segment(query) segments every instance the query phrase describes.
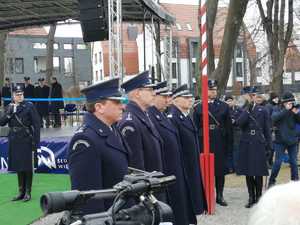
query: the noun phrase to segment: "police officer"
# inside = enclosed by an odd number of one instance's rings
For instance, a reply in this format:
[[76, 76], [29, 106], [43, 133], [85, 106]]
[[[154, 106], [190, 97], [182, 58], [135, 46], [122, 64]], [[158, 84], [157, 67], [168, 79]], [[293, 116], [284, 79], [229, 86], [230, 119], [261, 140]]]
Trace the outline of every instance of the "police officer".
[[127, 142], [131, 150], [132, 154], [129, 163], [129, 165], [138, 169], [144, 170], [149, 172], [154, 171], [163, 171], [162, 140], [158, 132], [150, 120], [146, 110], [152, 103], [155, 95], [153, 91], [153, 84], [151, 84], [149, 77], [149, 72], [145, 71], [125, 82], [121, 86], [128, 95], [129, 101], [127, 105], [121, 121], [119, 122], [118, 126], [124, 138]]
[[148, 113], [151, 120], [155, 126], [161, 136], [163, 140], [163, 151], [167, 158], [163, 167], [163, 171], [165, 175], [176, 175], [176, 183], [168, 188], [167, 196], [168, 202], [173, 210], [176, 225], [187, 225], [196, 223], [196, 217], [192, 214], [193, 209], [189, 197], [186, 180], [183, 167], [183, 162], [180, 153], [180, 141], [178, 132], [172, 123], [168, 119], [164, 112], [168, 105], [168, 98], [169, 92], [166, 81], [159, 83], [154, 87], [155, 94], [154, 101], [153, 100], [154, 105], [148, 108]]
[[178, 130], [180, 142], [180, 148], [179, 148], [183, 161], [185, 173], [187, 180], [188, 186], [189, 200], [192, 201], [193, 207], [193, 214], [198, 215], [202, 214], [206, 208], [206, 204], [205, 199], [201, 173], [200, 169], [199, 154], [199, 147], [198, 136], [196, 128], [189, 114], [189, 110], [191, 109], [193, 102], [192, 95], [188, 89], [186, 84], [179, 87], [173, 91], [172, 96], [173, 100], [173, 104], [169, 107], [169, 111], [168, 117], [176, 128]]
[[[208, 96], [209, 118], [210, 150], [214, 153], [215, 159], [215, 179], [216, 197], [216, 201], [219, 205], [224, 206], [228, 206], [227, 202], [223, 199], [223, 194], [225, 179], [225, 175], [228, 171], [228, 168], [226, 166], [228, 153], [232, 150], [232, 126], [229, 107], [226, 103], [222, 101], [217, 98], [217, 82], [214, 80], [208, 80]], [[194, 121], [198, 129], [199, 133], [201, 146], [203, 146], [202, 141], [203, 143], [202, 117], [202, 104], [199, 104], [194, 107]], [[203, 147], [200, 148], [203, 149]]]
[[[36, 103], [36, 107], [40, 117], [41, 123], [41, 127], [45, 126], [44, 125], [44, 120], [43, 122], [44, 118], [46, 122], [46, 128], [49, 128], [50, 124], [49, 113], [49, 102], [47, 101], [37, 101]], [[39, 84], [38, 85], [35, 89], [35, 94], [36, 98], [49, 98], [50, 90], [49, 86], [45, 84], [44, 79], [45, 78], [39, 78], [38, 80]]]
[[[239, 126], [237, 126], [236, 121], [237, 117], [238, 118], [242, 111], [241, 107], [238, 106], [236, 102], [236, 99], [231, 95], [226, 95], [224, 101], [228, 104], [232, 123], [233, 136], [232, 151], [229, 151], [228, 154], [229, 160], [229, 164], [228, 166], [229, 172], [235, 172], [237, 167], [237, 159], [240, 142], [241, 130]], [[231, 159], [230, 157], [231, 155]]]
[[[123, 107], [121, 94], [118, 89], [119, 78], [117, 78], [90, 86], [82, 90], [82, 93], [86, 95], [87, 107], [88, 112], [84, 115], [83, 124], [75, 133], [70, 142], [68, 152], [68, 163], [72, 189], [83, 190], [94, 190], [111, 188], [116, 184], [122, 180], [127, 171], [129, 154], [128, 150], [122, 141], [120, 134], [114, 126], [117, 121], [121, 119]], [[108, 209], [111, 205], [111, 201], [90, 200], [86, 206], [81, 210], [86, 214], [102, 212]]]
[[16, 172], [18, 177], [18, 181], [19, 193], [12, 201], [22, 200], [25, 201], [29, 201], [31, 198], [31, 192], [33, 172], [33, 164], [34, 162], [33, 151], [36, 151], [38, 145], [40, 140], [40, 126], [37, 112], [33, 104], [29, 102], [24, 101], [23, 90], [21, 86], [15, 86], [13, 92], [13, 102], [7, 106], [5, 110], [5, 114], [0, 118], [0, 126], [5, 126], [7, 123], [10, 129], [8, 136], [9, 149], [8, 158], [8, 170]]
[[24, 89], [24, 98], [32, 98], [36, 97], [34, 95], [34, 86], [31, 84], [30, 77], [24, 77], [25, 86]]
[[[11, 83], [9, 78], [7, 77], [6, 76], [4, 86], [2, 88], [2, 97], [5, 98], [11, 98]], [[3, 105], [4, 107], [8, 105], [9, 103], [10, 105], [11, 100], [3, 100]]]
[[245, 207], [250, 208], [258, 201], [262, 194], [263, 180], [263, 176], [268, 176], [267, 159], [267, 154], [271, 145], [271, 137], [269, 123], [269, 116], [267, 111], [264, 106], [257, 105], [255, 102], [256, 87], [250, 87], [248, 86], [243, 88], [243, 96], [246, 100], [242, 112], [236, 122], [242, 131], [238, 158], [237, 173], [239, 175], [245, 175], [249, 196], [249, 200]]

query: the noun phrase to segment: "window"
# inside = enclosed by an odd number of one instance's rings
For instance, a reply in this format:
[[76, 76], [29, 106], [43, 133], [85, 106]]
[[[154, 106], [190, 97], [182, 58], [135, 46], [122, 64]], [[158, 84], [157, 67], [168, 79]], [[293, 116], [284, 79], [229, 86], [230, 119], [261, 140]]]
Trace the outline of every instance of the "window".
[[199, 55], [198, 42], [193, 42], [191, 43], [192, 47], [191, 45], [192, 50], [191, 48], [192, 52], [192, 58], [197, 58], [198, 53]]
[[175, 79], [177, 78], [177, 64], [176, 63], [172, 63], [172, 78]]
[[47, 47], [46, 43], [33, 43], [33, 48], [36, 49], [46, 49]]
[[101, 68], [100, 70], [100, 78], [102, 81], [103, 77], [103, 73]]
[[9, 58], [7, 59], [8, 65], [8, 70], [9, 74], [13, 74], [14, 72], [14, 62], [13, 58]]
[[24, 74], [24, 59], [22, 58], [16, 58], [15, 61], [15, 73], [18, 74]]
[[97, 82], [99, 79], [98, 75], [98, 71], [95, 71], [95, 81]]
[[83, 50], [87, 49], [87, 48], [86, 44], [77, 44], [77, 49], [79, 50]]
[[236, 57], [238, 58], [242, 58], [243, 56], [243, 46], [241, 44], [237, 44], [236, 49]]
[[236, 77], [243, 77], [243, 63], [240, 62], [236, 62]]
[[57, 50], [59, 49], [59, 44], [58, 43], [54, 43], [53, 46], [54, 49]]
[[60, 57], [53, 57], [53, 70], [59, 72], [60, 72]]
[[101, 65], [102, 61], [102, 52], [99, 52], [99, 62]]
[[67, 74], [72, 74], [73, 72], [73, 58], [71, 57], [68, 57], [64, 58], [64, 73]]
[[71, 50], [72, 48], [72, 44], [64, 44], [63, 46], [65, 50]]
[[192, 31], [192, 29], [191, 24], [188, 23], [186, 24], [187, 30]]
[[173, 40], [172, 45], [172, 58], [177, 58], [177, 40]]
[[94, 64], [97, 64], [98, 62], [98, 56], [96, 52], [94, 55]]
[[178, 23], [176, 23], [176, 26], [177, 30], [181, 31], [182, 29], [181, 25]]
[[193, 62], [192, 65], [192, 72], [191, 70], [192, 74], [191, 73], [192, 77], [196, 77], [197, 74], [195, 73], [197, 72], [196, 63]]

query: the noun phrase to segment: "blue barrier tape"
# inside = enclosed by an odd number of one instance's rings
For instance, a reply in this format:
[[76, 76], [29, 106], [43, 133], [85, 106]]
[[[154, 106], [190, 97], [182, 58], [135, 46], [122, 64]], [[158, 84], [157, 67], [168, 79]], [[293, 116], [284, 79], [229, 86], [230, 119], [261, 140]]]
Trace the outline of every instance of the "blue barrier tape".
[[[38, 102], [45, 101], [51, 102], [52, 101], [82, 101], [87, 99], [82, 97], [80, 98], [25, 98], [25, 100], [30, 101]], [[7, 101], [11, 101], [11, 98], [3, 98], [3, 100]]]

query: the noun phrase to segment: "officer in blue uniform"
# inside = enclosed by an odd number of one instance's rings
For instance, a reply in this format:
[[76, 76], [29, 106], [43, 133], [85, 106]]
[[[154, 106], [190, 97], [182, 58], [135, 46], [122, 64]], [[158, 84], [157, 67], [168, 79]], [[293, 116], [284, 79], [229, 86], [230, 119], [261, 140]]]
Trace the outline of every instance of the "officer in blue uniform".
[[30, 77], [24, 77], [25, 86], [24, 89], [24, 97], [27, 98], [34, 98], [35, 96], [34, 86], [32, 85], [30, 81]]
[[168, 188], [167, 197], [168, 202], [170, 205], [172, 207], [175, 219], [175, 225], [187, 225], [196, 223], [196, 218], [193, 212], [192, 203], [188, 193], [187, 184], [187, 177], [185, 177], [183, 166], [183, 161], [180, 154], [180, 140], [178, 132], [172, 123], [168, 119], [164, 112], [167, 107], [168, 101], [168, 96], [170, 92], [167, 86], [167, 82], [165, 81], [157, 84], [154, 89], [156, 95], [153, 101], [154, 105], [148, 108], [148, 113], [151, 120], [155, 126], [161, 136], [163, 140], [163, 149], [164, 155], [168, 156], [168, 157], [163, 166], [163, 170], [164, 174], [169, 175], [176, 175], [176, 184], [171, 186]]
[[[228, 171], [226, 164], [229, 151], [232, 151], [232, 124], [231, 120], [229, 107], [226, 103], [222, 101], [217, 98], [217, 82], [214, 80], [208, 80], [208, 100], [209, 120], [210, 150], [214, 153], [215, 159], [215, 179], [216, 197], [216, 201], [219, 205], [224, 206], [228, 206], [227, 202], [223, 199], [223, 193], [225, 180], [225, 176]], [[198, 129], [199, 133], [201, 146], [201, 150], [203, 150], [203, 133], [202, 126], [203, 122], [202, 117], [202, 104], [199, 104], [194, 107], [194, 121]]]
[[24, 94], [22, 86], [17, 85], [13, 89], [13, 102], [8, 105], [5, 109], [5, 114], [0, 119], [0, 126], [5, 126], [7, 123], [9, 127], [8, 141], [9, 145], [8, 154], [8, 170], [16, 172], [18, 177], [19, 194], [11, 201], [16, 201], [21, 200], [25, 202], [31, 200], [31, 193], [33, 173], [34, 157], [34, 153], [36, 150], [40, 141], [40, 126], [38, 114], [33, 104], [29, 102], [24, 101]]
[[236, 171], [237, 165], [237, 159], [239, 148], [240, 143], [241, 131], [240, 127], [236, 124], [236, 119], [238, 118], [242, 111], [241, 107], [239, 107], [236, 103], [236, 99], [231, 95], [226, 95], [224, 101], [228, 104], [232, 123], [233, 135], [232, 151], [229, 151], [228, 154], [228, 161], [229, 159], [228, 165], [229, 173], [234, 172]]
[[189, 114], [189, 110], [191, 109], [193, 102], [192, 95], [188, 89], [187, 85], [182, 85], [173, 91], [172, 97], [173, 99], [173, 104], [169, 108], [168, 117], [176, 128], [179, 134], [180, 144], [181, 157], [183, 161], [185, 176], [187, 178], [189, 198], [193, 205], [193, 214], [198, 215], [202, 214], [206, 208], [206, 203], [203, 186], [201, 173], [200, 169], [199, 154], [199, 146], [197, 130]]
[[[87, 107], [87, 112], [84, 117], [82, 126], [76, 131], [69, 144], [68, 155], [69, 171], [71, 179], [71, 185], [73, 190], [92, 190], [112, 188], [114, 185], [123, 180], [123, 176], [127, 174], [129, 152], [122, 140], [120, 134], [114, 125], [117, 121], [121, 119], [123, 107], [121, 94], [118, 89], [119, 79], [117, 78], [90, 86], [80, 91], [86, 95]], [[92, 200], [82, 209], [85, 214], [103, 212], [109, 208], [112, 202], [107, 200], [103, 201], [97, 200]]]
[[132, 153], [128, 164], [132, 167], [150, 172], [153, 171], [163, 171], [163, 163], [162, 140], [158, 132], [151, 121], [146, 110], [152, 103], [155, 95], [153, 91], [153, 84], [151, 84], [148, 71], [145, 71], [125, 82], [121, 86], [128, 95], [129, 101], [127, 105], [121, 121], [118, 123], [118, 127], [129, 146]]
[[271, 136], [268, 110], [263, 106], [255, 104], [255, 99], [256, 87], [250, 87], [248, 86], [243, 88], [244, 97], [246, 101], [243, 107], [243, 111], [240, 115], [236, 122], [242, 131], [238, 158], [237, 173], [239, 175], [245, 175], [249, 196], [249, 200], [245, 207], [248, 208], [252, 207], [259, 199], [261, 197], [263, 184], [263, 176], [268, 176], [267, 159], [267, 153], [271, 145]]

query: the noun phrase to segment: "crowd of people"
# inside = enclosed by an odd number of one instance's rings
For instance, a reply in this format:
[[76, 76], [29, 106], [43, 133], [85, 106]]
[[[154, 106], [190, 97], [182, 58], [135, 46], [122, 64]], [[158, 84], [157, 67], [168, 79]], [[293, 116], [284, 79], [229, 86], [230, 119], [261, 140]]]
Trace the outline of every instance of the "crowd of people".
[[[54, 128], [61, 127], [61, 118], [59, 110], [64, 108], [64, 100], [58, 100], [52, 101], [50, 100], [54, 98], [63, 98], [63, 92], [61, 84], [58, 82], [56, 77], [52, 77], [50, 86], [47, 85], [44, 78], [39, 78], [37, 83], [34, 86], [31, 82], [31, 77], [24, 77], [24, 83], [19, 83], [13, 84], [10, 79], [11, 78], [6, 77], [0, 95], [0, 97], [4, 98], [3, 103], [4, 108], [11, 103], [11, 94], [13, 86], [22, 86], [24, 93], [24, 98], [29, 100], [34, 103], [39, 115], [41, 127], [49, 128], [51, 124], [50, 123], [50, 114], [53, 115], [53, 122], [52, 124]], [[49, 99], [50, 101], [44, 101], [43, 99]]]
[[[68, 149], [68, 163], [72, 189], [83, 190], [94, 190], [111, 188], [127, 174], [129, 166], [146, 171], [160, 171], [167, 175], [176, 175], [176, 184], [168, 188], [166, 192], [155, 195], [158, 199], [167, 203], [172, 207], [176, 225], [197, 224], [197, 216], [206, 211], [207, 207], [200, 165], [199, 154], [203, 151], [202, 104], [200, 100], [195, 101], [187, 85], [182, 85], [171, 91], [166, 82], [152, 83], [147, 70], [121, 84], [121, 88], [125, 91], [127, 98], [120, 91], [118, 78], [89, 86], [81, 91], [86, 97], [86, 111], [82, 123], [70, 141]], [[215, 156], [215, 177], [216, 203], [225, 208], [228, 204], [223, 195], [226, 175], [234, 172], [245, 177], [249, 198], [245, 207], [250, 208], [259, 201], [262, 195], [263, 183], [263, 176], [268, 176], [270, 167], [272, 171], [268, 183], [269, 187], [275, 185], [283, 158], [283, 154], [287, 150], [291, 167], [291, 180], [298, 180], [297, 158], [298, 148], [298, 136], [297, 125], [300, 121], [300, 116], [294, 95], [289, 92], [284, 93], [281, 98], [273, 92], [267, 103], [254, 86], [245, 86], [239, 98], [227, 94], [222, 101], [218, 96], [218, 83], [214, 80], [208, 80], [208, 104], [210, 143], [210, 150]], [[39, 140], [40, 121], [35, 120], [35, 106], [39, 110], [39, 103], [28, 103], [17, 98], [26, 93], [27, 82], [24, 90], [14, 88], [13, 96], [14, 104], [9, 104], [5, 113], [0, 119], [0, 125], [9, 124], [10, 129], [9, 140], [17, 146], [10, 145], [9, 170], [17, 171], [19, 183], [19, 194], [13, 200], [30, 200], [31, 185], [25, 185], [32, 182], [32, 175], [25, 175], [32, 172], [28, 166], [32, 161], [32, 157], [27, 158], [28, 163], [20, 168], [15, 166], [22, 160], [16, 153], [20, 143], [14, 141], [21, 136], [31, 137], [32, 142], [28, 143], [29, 152], [36, 147]], [[111, 206], [112, 200], [91, 200], [81, 210], [86, 214], [103, 212]], [[44, 80], [39, 79], [40, 86], [34, 89], [34, 93], [43, 93]], [[5, 87], [10, 87], [8, 81]], [[55, 90], [54, 84], [51, 91]], [[50, 95], [56, 98], [60, 96]]]

